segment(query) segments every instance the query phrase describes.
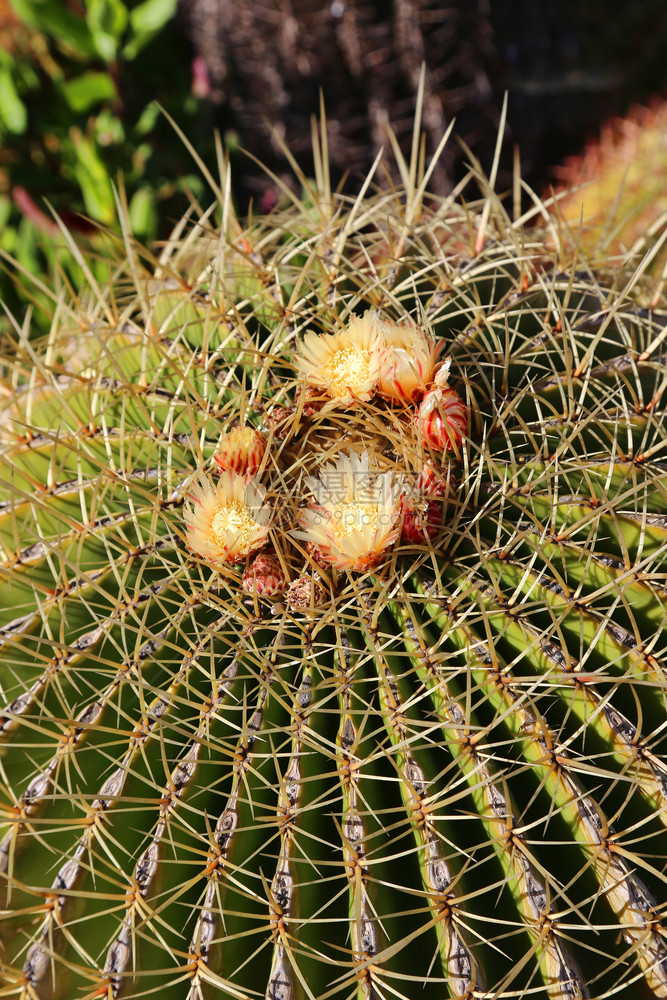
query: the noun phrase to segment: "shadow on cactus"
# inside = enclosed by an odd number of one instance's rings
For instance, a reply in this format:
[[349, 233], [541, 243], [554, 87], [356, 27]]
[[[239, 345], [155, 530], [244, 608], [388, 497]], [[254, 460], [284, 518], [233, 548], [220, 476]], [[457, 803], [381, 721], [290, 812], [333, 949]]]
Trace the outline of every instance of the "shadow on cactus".
[[156, 261], [129, 242], [110, 287], [93, 285], [65, 310], [45, 344], [19, 334], [6, 374], [14, 391], [2, 409], [2, 757], [2, 995], [15, 997], [352, 998], [667, 996], [665, 845], [666, 612], [665, 314], [645, 308], [657, 292], [641, 270], [596, 275], [562, 240], [558, 248], [529, 217], [512, 219], [489, 184], [480, 203], [430, 199], [416, 132], [413, 160], [400, 162], [404, 188], [373, 192], [370, 180], [352, 200], [330, 192], [323, 145], [304, 198], [242, 227], [222, 191], [215, 209], [179, 226]]

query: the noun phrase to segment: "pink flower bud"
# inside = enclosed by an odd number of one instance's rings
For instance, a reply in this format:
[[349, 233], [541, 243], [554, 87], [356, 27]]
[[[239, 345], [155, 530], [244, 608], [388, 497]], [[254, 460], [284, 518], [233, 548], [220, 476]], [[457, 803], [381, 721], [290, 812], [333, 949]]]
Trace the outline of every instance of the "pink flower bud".
[[242, 578], [242, 587], [246, 593], [266, 598], [271, 598], [283, 592], [287, 587], [287, 580], [280, 561], [276, 555], [269, 553], [259, 553], [250, 563]]
[[239, 475], [248, 476], [254, 476], [259, 469], [266, 449], [266, 443], [262, 434], [250, 427], [236, 427], [223, 436], [219, 449], [214, 458], [221, 470], [230, 470]]
[[453, 389], [447, 386], [442, 387], [437, 386], [428, 391], [422, 399], [417, 416], [418, 427], [423, 443], [434, 450], [443, 452], [452, 451], [459, 452], [462, 441], [469, 433], [469, 415], [465, 403]]
[[314, 386], [306, 384], [297, 389], [295, 400], [295, 408], [302, 404], [302, 410], [303, 416], [308, 418], [312, 417], [322, 410], [327, 401], [323, 395], [321, 390]]
[[326, 548], [311, 541], [307, 541], [305, 544], [306, 551], [313, 561], [322, 567], [326, 567], [329, 563], [328, 552]]
[[290, 430], [291, 418], [294, 416], [295, 408], [276, 405], [266, 414], [266, 420], [269, 430], [279, 439], [284, 439], [289, 434]]

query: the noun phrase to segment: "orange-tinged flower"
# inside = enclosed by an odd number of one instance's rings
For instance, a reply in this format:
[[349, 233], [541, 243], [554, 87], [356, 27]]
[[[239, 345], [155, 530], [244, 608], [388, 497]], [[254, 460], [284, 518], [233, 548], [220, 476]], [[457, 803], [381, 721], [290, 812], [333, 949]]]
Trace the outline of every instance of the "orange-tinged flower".
[[265, 503], [265, 489], [251, 478], [241, 476], [230, 470], [224, 470], [216, 485], [205, 477], [201, 477], [191, 485], [188, 494], [193, 506], [185, 506], [184, 515], [187, 525], [186, 541], [190, 549], [207, 560], [214, 562], [240, 562], [265, 543], [269, 531], [270, 509]]
[[230, 470], [240, 475], [254, 476], [259, 469], [266, 449], [266, 442], [262, 434], [253, 428], [240, 426], [233, 429], [223, 436], [218, 450], [214, 457], [217, 464], [223, 470]]
[[387, 321], [377, 320], [383, 343], [382, 366], [377, 389], [382, 396], [395, 402], [413, 403], [422, 396], [433, 379], [438, 357], [439, 349], [434, 340], [420, 328], [409, 323], [399, 324]]
[[292, 532], [295, 536], [316, 547], [318, 559], [339, 569], [362, 571], [379, 564], [384, 552], [398, 539], [402, 484], [391, 472], [379, 473], [371, 472], [368, 453], [360, 455], [341, 455], [337, 462], [324, 467], [318, 479], [308, 478], [307, 483], [315, 497], [315, 503], [300, 512], [299, 521], [301, 530]]
[[325, 391], [330, 397], [348, 406], [358, 400], [367, 401], [374, 394], [380, 373], [381, 357], [381, 339], [375, 314], [367, 312], [363, 317], [352, 317], [346, 329], [330, 334], [319, 335], [312, 332], [306, 334], [299, 348], [299, 354], [295, 359], [296, 368], [306, 383]]

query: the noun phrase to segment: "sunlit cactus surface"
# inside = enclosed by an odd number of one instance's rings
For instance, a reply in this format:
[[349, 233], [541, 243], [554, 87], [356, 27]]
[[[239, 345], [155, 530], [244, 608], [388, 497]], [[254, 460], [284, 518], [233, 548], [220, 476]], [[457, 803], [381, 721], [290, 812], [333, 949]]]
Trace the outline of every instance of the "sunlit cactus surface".
[[[604, 125], [597, 140], [589, 142], [582, 155], [569, 157], [558, 169], [558, 195], [552, 210], [576, 230], [582, 223], [580, 240], [589, 255], [610, 254], [621, 255], [631, 249], [658, 241], [667, 221], [667, 192], [664, 181], [667, 164], [667, 144], [664, 139], [667, 123], [667, 102], [655, 100], [648, 107], [636, 106], [623, 118], [612, 119]], [[663, 243], [650, 265], [655, 272], [662, 271], [663, 281], [667, 275], [667, 262]]]
[[417, 139], [399, 191], [370, 179], [353, 199], [331, 193], [321, 142], [313, 176], [268, 216], [237, 221], [224, 183], [211, 210], [195, 207], [155, 258], [126, 240], [108, 282], [57, 298], [48, 342], [30, 340], [27, 320], [5, 351], [0, 436], [1, 602], [0, 995], [24, 1000], [158, 997], [171, 1000], [371, 1000], [465, 998], [667, 997], [666, 835], [667, 619], [666, 304], [641, 258], [594, 273], [538, 202], [523, 218], [474, 172], [449, 199], [432, 199]]

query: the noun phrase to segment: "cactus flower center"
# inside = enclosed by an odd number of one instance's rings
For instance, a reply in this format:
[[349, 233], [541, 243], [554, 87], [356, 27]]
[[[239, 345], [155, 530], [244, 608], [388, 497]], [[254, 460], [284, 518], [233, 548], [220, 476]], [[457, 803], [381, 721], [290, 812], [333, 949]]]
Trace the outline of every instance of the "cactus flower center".
[[361, 393], [371, 378], [369, 354], [353, 347], [348, 347], [334, 353], [331, 358], [325, 366], [325, 376], [335, 396], [344, 397], [350, 392], [355, 396]]
[[336, 512], [336, 519], [338, 523], [336, 532], [339, 537], [347, 537], [367, 529], [374, 532], [377, 528], [380, 512], [377, 505], [370, 502], [347, 502], [340, 506]]
[[257, 528], [257, 523], [248, 508], [240, 501], [235, 499], [225, 504], [218, 509], [211, 520], [211, 530], [217, 542], [221, 545], [229, 544], [230, 536], [237, 538], [240, 547], [245, 548]]

